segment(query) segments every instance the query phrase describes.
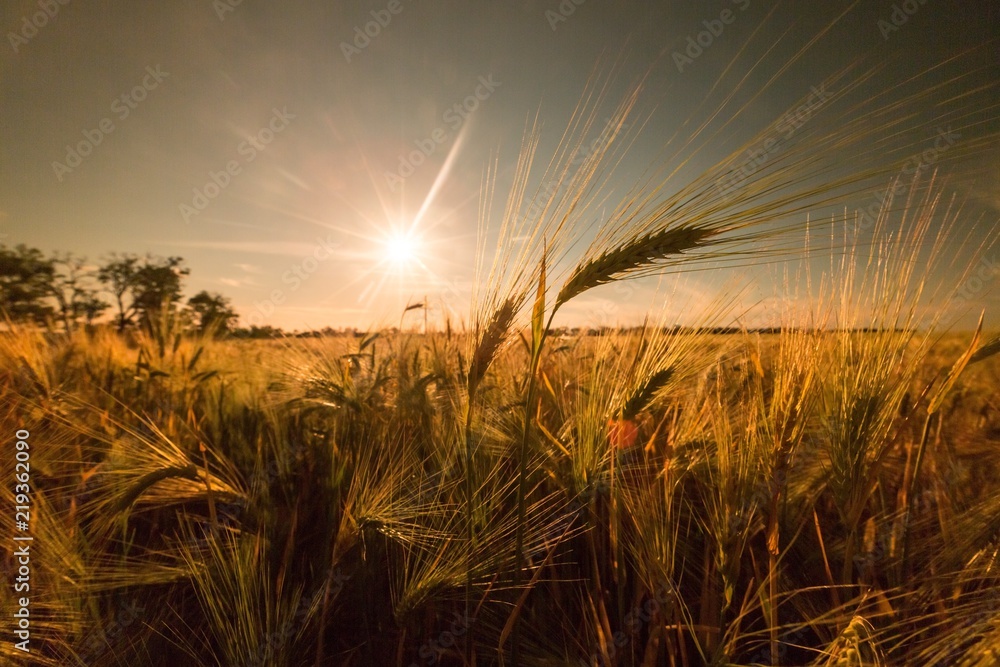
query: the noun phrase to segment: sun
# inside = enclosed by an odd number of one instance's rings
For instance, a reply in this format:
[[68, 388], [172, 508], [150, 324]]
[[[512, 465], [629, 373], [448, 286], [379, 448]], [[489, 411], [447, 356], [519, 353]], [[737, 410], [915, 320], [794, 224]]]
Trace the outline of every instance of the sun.
[[420, 240], [411, 232], [393, 232], [383, 242], [383, 256], [382, 261], [388, 266], [397, 270], [404, 270], [421, 264], [420, 255]]
[[404, 265], [409, 263], [415, 259], [416, 255], [416, 250], [414, 240], [407, 235], [400, 234], [396, 234], [387, 239], [385, 246], [385, 257], [388, 262], [395, 265]]

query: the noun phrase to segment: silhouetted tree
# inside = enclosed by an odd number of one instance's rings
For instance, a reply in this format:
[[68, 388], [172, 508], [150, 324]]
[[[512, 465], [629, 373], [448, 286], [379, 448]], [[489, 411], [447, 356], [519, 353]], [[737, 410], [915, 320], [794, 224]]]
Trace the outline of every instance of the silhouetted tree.
[[98, 276], [114, 297], [118, 311], [118, 331], [122, 330], [138, 318], [138, 324], [147, 324], [163, 307], [174, 308], [181, 297], [181, 278], [189, 274], [189, 270], [182, 266], [183, 259], [179, 257], [158, 258], [148, 255], [141, 260], [135, 254], [112, 255], [107, 264], [100, 269]]
[[92, 324], [94, 319], [110, 305], [97, 297], [96, 279], [98, 274], [94, 269], [88, 266], [85, 259], [68, 253], [60, 254], [56, 253], [51, 260], [54, 270], [47, 287], [48, 294], [55, 300], [57, 309], [66, 331], [70, 332], [80, 317], [84, 316], [88, 324]]
[[247, 328], [238, 328], [233, 331], [233, 336], [238, 338], [261, 339], [281, 338], [285, 335], [282, 329], [267, 325], [261, 326], [253, 325]]
[[45, 258], [40, 250], [21, 244], [12, 249], [0, 245], [0, 309], [14, 321], [28, 321], [41, 324], [46, 322], [53, 314], [53, 308], [46, 302], [55, 271], [52, 261]]
[[114, 297], [118, 312], [117, 318], [118, 324], [118, 331], [122, 331], [132, 320], [134, 313], [132, 302], [126, 308], [126, 299], [133, 287], [139, 257], [130, 254], [124, 255], [113, 254], [106, 265], [100, 268], [98, 275], [100, 282], [106, 285], [108, 290]]
[[197, 318], [196, 325], [203, 332], [213, 330], [219, 333], [228, 332], [233, 321], [237, 318], [237, 314], [232, 309], [228, 299], [217, 293], [213, 294], [203, 290], [189, 299], [187, 305]]
[[88, 326], [93, 325], [95, 320], [111, 305], [95, 296], [86, 296], [81, 301], [79, 305], [82, 313]]
[[147, 256], [143, 265], [139, 267], [135, 277], [134, 304], [140, 324], [146, 325], [163, 308], [174, 310], [181, 299], [181, 281], [183, 276], [189, 275], [190, 270], [182, 266], [183, 259], [179, 257], [169, 257], [164, 259]]

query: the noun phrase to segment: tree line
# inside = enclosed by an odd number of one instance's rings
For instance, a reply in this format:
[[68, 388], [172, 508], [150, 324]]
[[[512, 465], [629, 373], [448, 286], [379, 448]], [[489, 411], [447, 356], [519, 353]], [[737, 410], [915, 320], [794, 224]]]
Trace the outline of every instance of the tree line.
[[0, 244], [0, 313], [10, 321], [63, 329], [69, 333], [81, 325], [94, 326], [108, 313], [119, 333], [131, 327], [146, 326], [166, 310], [187, 319], [191, 326], [203, 332], [229, 332], [238, 317], [225, 296], [203, 290], [183, 302], [182, 281], [191, 271], [184, 266], [184, 258], [113, 253], [100, 266], [89, 263], [86, 258], [66, 252], [56, 252], [47, 257], [41, 250], [21, 244], [11, 248]]

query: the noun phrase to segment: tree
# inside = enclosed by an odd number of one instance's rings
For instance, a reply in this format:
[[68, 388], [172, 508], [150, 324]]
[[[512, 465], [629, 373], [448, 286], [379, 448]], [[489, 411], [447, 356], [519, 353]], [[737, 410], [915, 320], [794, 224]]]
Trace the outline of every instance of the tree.
[[108, 291], [114, 296], [118, 312], [117, 319], [119, 332], [123, 331], [126, 326], [131, 322], [134, 311], [132, 302], [127, 309], [124, 301], [133, 287], [138, 259], [135, 255], [117, 255], [113, 254], [106, 265], [100, 268], [98, 274], [99, 281], [107, 286]]
[[146, 325], [164, 308], [173, 311], [181, 298], [181, 279], [190, 273], [189, 269], [182, 266], [183, 259], [179, 257], [169, 257], [164, 259], [147, 256], [143, 265], [138, 268], [135, 277], [135, 286], [133, 292], [133, 304], [139, 317], [140, 324]]
[[93, 325], [95, 319], [111, 305], [95, 296], [97, 295], [88, 295], [82, 299], [79, 305], [82, 313], [88, 326]]
[[97, 291], [92, 285], [97, 276], [96, 272], [88, 266], [85, 259], [68, 253], [54, 255], [51, 261], [54, 271], [47, 286], [48, 293], [56, 302], [58, 312], [68, 334], [81, 316], [85, 316], [88, 325], [111, 305], [97, 298]]
[[219, 294], [212, 294], [203, 290], [189, 299], [187, 305], [197, 318], [197, 325], [200, 331], [205, 332], [211, 331], [220, 333], [229, 331], [232, 323], [238, 316], [232, 309], [228, 299]]
[[20, 244], [12, 249], [0, 244], [0, 309], [14, 321], [27, 321], [43, 324], [53, 315], [53, 308], [45, 301], [50, 294], [50, 287], [55, 271], [52, 261], [45, 258], [40, 250]]
[[179, 257], [160, 258], [148, 255], [141, 260], [135, 254], [112, 255], [107, 264], [99, 270], [98, 277], [115, 298], [118, 314], [117, 318], [119, 331], [138, 320], [138, 324], [148, 324], [162, 308], [174, 309], [181, 296], [181, 278], [189, 274], [189, 270], [182, 266], [183, 259]]
[[266, 325], [260, 326], [252, 325], [248, 328], [238, 328], [233, 331], [233, 335], [238, 338], [261, 339], [267, 339], [280, 338], [285, 335], [281, 329]]

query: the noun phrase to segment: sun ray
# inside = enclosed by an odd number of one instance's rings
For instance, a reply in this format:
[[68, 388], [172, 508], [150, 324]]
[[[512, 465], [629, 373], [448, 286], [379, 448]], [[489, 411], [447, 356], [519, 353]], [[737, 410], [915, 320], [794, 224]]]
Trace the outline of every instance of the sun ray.
[[413, 220], [413, 227], [416, 228], [422, 221], [424, 216], [436, 197], [441, 188], [446, 181], [453, 165], [463, 146], [467, 131], [471, 123], [467, 121], [461, 129], [433, 183], [421, 206]]

